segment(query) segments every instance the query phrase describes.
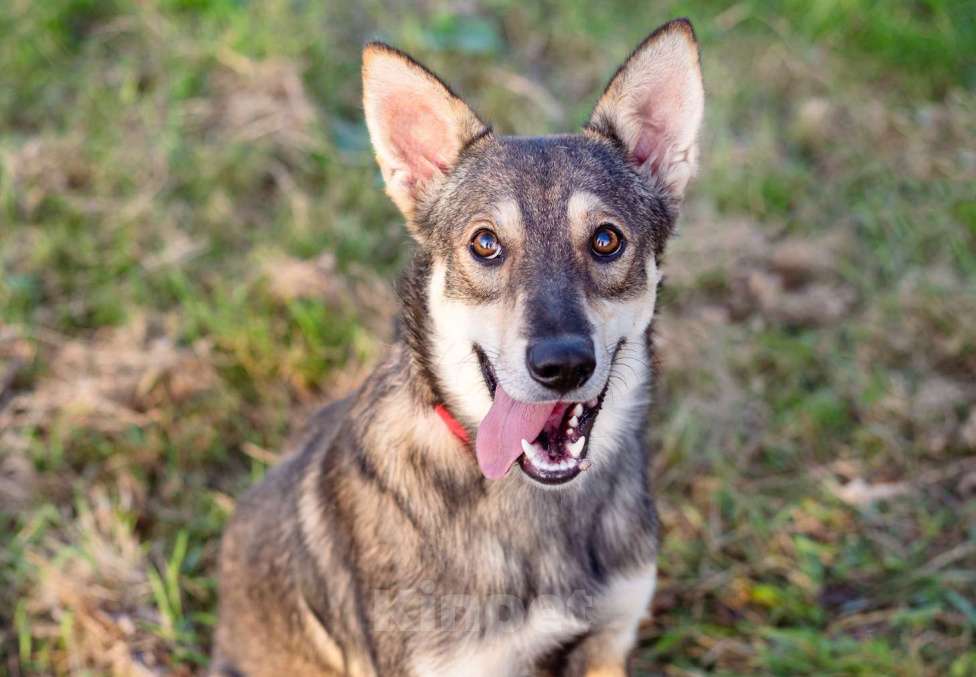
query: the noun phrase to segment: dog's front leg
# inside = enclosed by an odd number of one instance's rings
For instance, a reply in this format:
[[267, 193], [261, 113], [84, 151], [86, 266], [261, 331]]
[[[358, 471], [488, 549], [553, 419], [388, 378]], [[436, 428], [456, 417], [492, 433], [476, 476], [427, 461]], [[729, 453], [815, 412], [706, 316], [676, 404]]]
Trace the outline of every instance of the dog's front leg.
[[576, 669], [569, 672], [575, 677], [627, 677], [627, 657], [632, 647], [635, 631], [620, 633], [609, 630], [588, 637], [577, 649], [578, 655], [575, 659], [570, 661], [570, 665], [576, 664]]
[[619, 664], [617, 665], [605, 666], [596, 668], [588, 669], [584, 677], [626, 677], [627, 673], [625, 664]]
[[609, 635], [605, 632], [587, 634], [570, 647], [566, 647], [562, 652], [551, 657], [553, 662], [546, 665], [534, 673], [534, 677], [627, 677], [626, 664], [631, 642], [623, 642], [621, 637]]
[[638, 627], [642, 619], [646, 617], [656, 582], [656, 565], [651, 565], [648, 569], [633, 576], [619, 579], [608, 587], [607, 593], [597, 604], [597, 617], [603, 620], [574, 648], [567, 664], [567, 677], [627, 677], [627, 659], [636, 642]]

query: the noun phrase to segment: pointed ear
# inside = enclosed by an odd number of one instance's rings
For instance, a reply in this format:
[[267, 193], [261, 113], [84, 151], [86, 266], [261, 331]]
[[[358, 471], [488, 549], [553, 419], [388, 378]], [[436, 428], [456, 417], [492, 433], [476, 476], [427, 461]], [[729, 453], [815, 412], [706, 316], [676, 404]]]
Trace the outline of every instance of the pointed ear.
[[688, 19], [676, 19], [660, 27], [642, 42], [615, 74], [595, 108], [587, 128], [600, 134], [620, 141], [637, 167], [651, 181], [659, 179], [675, 198], [681, 198], [688, 181], [696, 171], [698, 150], [697, 137], [703, 114], [704, 94], [697, 41], [692, 27]]
[[418, 200], [450, 172], [464, 146], [476, 137], [486, 133], [487, 128], [470, 108], [431, 72], [405, 54], [383, 43], [373, 42], [366, 46], [363, 53], [363, 100], [366, 120], [373, 147], [385, 181], [387, 192], [408, 220], [412, 220]]

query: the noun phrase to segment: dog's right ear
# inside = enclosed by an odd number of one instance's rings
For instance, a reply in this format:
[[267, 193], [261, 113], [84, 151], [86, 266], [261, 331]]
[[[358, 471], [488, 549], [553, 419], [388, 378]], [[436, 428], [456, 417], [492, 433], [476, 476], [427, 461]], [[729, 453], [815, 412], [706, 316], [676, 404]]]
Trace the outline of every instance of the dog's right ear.
[[372, 144], [386, 184], [387, 192], [407, 219], [409, 227], [414, 228], [413, 219], [418, 201], [435, 188], [452, 169], [465, 145], [475, 138], [486, 133], [487, 127], [468, 106], [432, 73], [407, 55], [383, 43], [373, 42], [366, 45], [363, 54], [363, 100], [366, 120]]

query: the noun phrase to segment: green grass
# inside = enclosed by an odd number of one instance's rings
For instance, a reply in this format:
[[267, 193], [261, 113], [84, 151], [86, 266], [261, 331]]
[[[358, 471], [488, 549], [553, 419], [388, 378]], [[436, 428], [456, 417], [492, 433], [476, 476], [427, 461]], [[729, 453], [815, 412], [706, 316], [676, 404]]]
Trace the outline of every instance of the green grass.
[[717, 3], [552, 2], [533, 4], [486, 0], [458, 11], [448, 5], [357, 4], [221, 0], [9, 0], [0, 7], [0, 531], [0, 674], [124, 674], [136, 665], [174, 674], [192, 674], [206, 662], [214, 619], [216, 547], [236, 495], [256, 481], [314, 403], [348, 391], [382, 352], [392, 306], [389, 284], [410, 248], [373, 163], [359, 105], [358, 50], [368, 37], [388, 39], [439, 70], [501, 131], [526, 134], [572, 129], [580, 125], [609, 74], [644, 34], [671, 16], [690, 15], [701, 39], [709, 100], [701, 171], [667, 261], [668, 282], [659, 319], [662, 361], [651, 439], [664, 534], [655, 620], [644, 627], [633, 668], [640, 674], [976, 675], [976, 240], [976, 6], [972, 2], [839, 0]]

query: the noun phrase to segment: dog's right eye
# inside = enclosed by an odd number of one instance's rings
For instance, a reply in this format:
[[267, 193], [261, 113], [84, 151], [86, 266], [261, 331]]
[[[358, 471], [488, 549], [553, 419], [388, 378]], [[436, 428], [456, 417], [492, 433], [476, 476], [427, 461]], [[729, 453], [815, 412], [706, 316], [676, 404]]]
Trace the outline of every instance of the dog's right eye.
[[472, 252], [476, 258], [487, 261], [496, 261], [500, 259], [502, 252], [502, 248], [495, 233], [487, 229], [480, 229], [474, 235], [469, 246]]

